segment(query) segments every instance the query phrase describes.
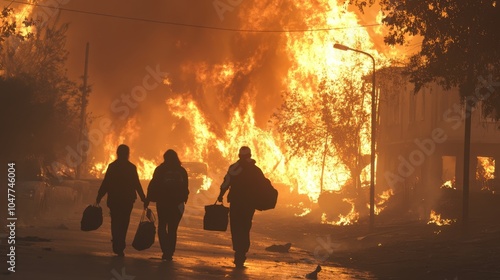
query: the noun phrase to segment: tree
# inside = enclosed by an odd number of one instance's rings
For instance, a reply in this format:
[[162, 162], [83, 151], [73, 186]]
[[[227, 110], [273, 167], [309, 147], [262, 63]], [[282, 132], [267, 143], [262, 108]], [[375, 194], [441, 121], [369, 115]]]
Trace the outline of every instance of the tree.
[[363, 152], [370, 152], [367, 150], [363, 151], [363, 139], [366, 144], [370, 138], [369, 129], [369, 125], [370, 115], [366, 108], [369, 108], [365, 96], [364, 91], [359, 86], [359, 81], [355, 81], [350, 77], [345, 77], [336, 81], [323, 81], [319, 87], [322, 97], [322, 116], [326, 130], [335, 136], [330, 140], [330, 144], [334, 147], [335, 154], [348, 169], [354, 182], [352, 191], [357, 195], [361, 184], [361, 180], [360, 176], [363, 169], [369, 162], [368, 155]]
[[78, 94], [76, 84], [68, 78], [64, 65], [68, 53], [65, 49], [66, 33], [68, 26], [64, 24], [60, 25], [55, 21], [50, 25], [37, 26], [36, 22], [32, 23], [33, 32], [24, 36], [11, 36], [20, 33], [7, 17], [12, 17], [13, 11], [9, 9], [2, 14], [2, 31], [0, 45], [0, 65], [4, 75], [0, 77], [0, 100], [3, 107], [0, 129], [8, 133], [10, 137], [3, 137], [1, 141], [2, 147], [8, 147], [5, 156], [12, 160], [32, 156], [42, 158], [46, 161], [52, 161], [56, 159], [60, 151], [64, 151], [65, 146], [76, 142], [77, 130], [75, 130], [77, 113], [76, 109]]
[[[497, 28], [500, 24], [500, 3], [495, 0], [471, 1], [464, 0], [426, 1], [403, 1], [381, 0], [380, 4], [383, 15], [382, 23], [390, 29], [385, 37], [385, 42], [390, 45], [404, 44], [410, 36], [422, 36], [422, 46], [420, 52], [411, 56], [407, 65], [407, 71], [415, 85], [415, 93], [426, 83], [434, 81], [446, 88], [459, 87], [462, 97], [466, 98], [477, 95], [474, 104], [479, 100], [486, 99], [483, 105], [490, 116], [500, 119], [500, 91], [491, 92], [486, 90], [480, 92], [476, 89], [484, 87], [484, 81], [491, 76], [497, 80], [500, 76], [500, 33]], [[350, 0], [349, 2], [361, 8], [374, 4], [374, 0]]]
[[283, 96], [284, 102], [272, 117], [274, 123], [281, 135], [290, 152], [288, 156], [290, 158], [300, 155], [305, 157], [312, 162], [317, 156], [317, 151], [321, 151], [322, 155], [322, 159], [320, 185], [320, 190], [323, 191], [323, 180], [326, 157], [332, 153], [329, 147], [329, 142], [332, 137], [326, 130], [322, 119], [322, 115], [317, 112], [321, 112], [321, 105], [317, 102], [321, 99], [316, 96], [309, 98], [303, 98], [298, 92], [286, 92]]
[[352, 193], [355, 196], [360, 185], [360, 176], [362, 169], [369, 163], [365, 159], [362, 147], [362, 141], [370, 138], [368, 126], [369, 115], [366, 110], [365, 97], [358, 78], [348, 74], [334, 81], [325, 79], [320, 82], [317, 92], [309, 98], [302, 96], [296, 92], [284, 94], [284, 102], [277, 112], [273, 116], [274, 122], [291, 152], [288, 157], [300, 155], [306, 157], [310, 160], [320, 157], [321, 167], [320, 189], [323, 190], [323, 181], [327, 157], [335, 157], [348, 169], [354, 181]]
[[[486, 116], [500, 120], [500, 88], [494, 88], [492, 81], [500, 81], [500, 33], [497, 28], [500, 24], [500, 9], [498, 1], [492, 0], [470, 1], [466, 0], [420, 1], [403, 1], [381, 0], [380, 4], [383, 14], [382, 22], [390, 29], [384, 39], [388, 45], [404, 44], [409, 36], [417, 35], [423, 38], [420, 52], [410, 57], [407, 71], [415, 85], [415, 93], [427, 82], [435, 81], [445, 88], [458, 87], [465, 106], [464, 165], [463, 192], [463, 219], [466, 223], [468, 217], [468, 206], [470, 155], [471, 113], [475, 106], [481, 101]], [[349, 3], [357, 5], [363, 12], [363, 8], [373, 4], [375, 0], [349, 0]]]

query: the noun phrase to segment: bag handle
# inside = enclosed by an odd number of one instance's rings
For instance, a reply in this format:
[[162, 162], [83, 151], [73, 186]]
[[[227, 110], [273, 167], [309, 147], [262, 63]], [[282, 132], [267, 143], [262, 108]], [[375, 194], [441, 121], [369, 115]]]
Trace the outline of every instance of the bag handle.
[[[153, 211], [149, 208], [145, 208], [142, 213], [141, 217], [140, 222], [142, 222], [146, 219], [145, 218], [151, 222], [156, 223], [156, 217]], [[148, 215], [149, 214], [151, 215]]]
[[156, 217], [154, 213], [151, 209], [147, 208], [146, 209], [146, 216], [150, 222], [156, 223]]
[[[213, 204], [216, 205], [217, 205], [218, 200], [216, 199], [215, 203]], [[223, 200], [220, 205], [224, 205]]]

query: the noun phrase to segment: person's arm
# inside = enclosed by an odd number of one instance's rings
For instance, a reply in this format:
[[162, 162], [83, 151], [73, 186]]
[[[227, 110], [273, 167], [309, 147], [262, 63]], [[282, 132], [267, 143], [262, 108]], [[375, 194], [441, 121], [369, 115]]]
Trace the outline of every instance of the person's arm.
[[133, 175], [133, 179], [132, 177], [134, 187], [138, 194], [141, 199], [142, 202], [146, 202], [146, 197], [142, 188], [137, 171], [137, 169], [134, 165]]
[[110, 166], [108, 164], [108, 167], [106, 171], [105, 176], [98, 191], [98, 193], [96, 199], [96, 204], [98, 205], [100, 202], [102, 198], [108, 192], [111, 178], [110, 180], [111, 175], [110, 175], [113, 171], [110, 170]]
[[220, 187], [220, 191], [219, 195], [217, 199], [220, 203], [221, 201], [222, 203], [224, 194], [226, 193], [230, 186], [231, 182], [231, 176], [230, 172], [231, 170], [231, 166], [224, 177], [224, 178], [223, 182]]
[[189, 194], [189, 181], [187, 172], [184, 167], [183, 169], [182, 167], [183, 173], [182, 171], [183, 179], [183, 188], [185, 191], [185, 198], [184, 203], [187, 203], [188, 198]]
[[156, 167], [153, 174], [151, 181], [149, 183], [147, 190], [147, 195], [146, 199], [149, 201], [150, 201], [152, 194], [151, 195], [152, 191], [151, 190], [153, 189], [155, 184], [157, 183], [157, 179], [158, 167]]

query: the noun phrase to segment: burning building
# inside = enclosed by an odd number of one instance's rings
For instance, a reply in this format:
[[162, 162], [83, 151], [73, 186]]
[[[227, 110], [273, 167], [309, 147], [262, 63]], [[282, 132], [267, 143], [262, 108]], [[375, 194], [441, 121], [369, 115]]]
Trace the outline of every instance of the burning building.
[[[426, 219], [433, 210], [445, 201], [454, 200], [445, 210], [448, 216], [458, 217], [460, 212], [464, 158], [464, 128], [465, 110], [457, 89], [444, 90], [438, 84], [430, 84], [420, 89], [417, 93], [413, 92], [414, 86], [402, 72], [402, 68], [388, 68], [378, 71], [380, 100], [379, 107], [377, 182], [378, 187], [388, 186], [400, 193], [407, 206], [412, 206], [413, 210], [419, 209], [421, 218]], [[498, 171], [495, 166], [495, 161], [500, 157], [500, 134], [497, 122], [484, 116], [480, 100], [471, 115], [472, 124], [470, 172], [470, 193], [478, 193], [482, 192], [493, 193], [498, 189]]]
[[[88, 128], [84, 145], [77, 144], [66, 148], [66, 159], [73, 165], [78, 163], [75, 158], [85, 158], [89, 177], [102, 177], [106, 167], [114, 158], [116, 146], [125, 142], [131, 149], [131, 161], [137, 164], [141, 179], [150, 179], [155, 166], [160, 163], [162, 153], [168, 148], [175, 148], [183, 162], [206, 165], [200, 187], [205, 188], [219, 184], [227, 167], [235, 158], [236, 152], [241, 145], [251, 146], [258, 164], [273, 181], [283, 183], [292, 193], [305, 195], [315, 203], [322, 191], [336, 191], [353, 181], [360, 186], [366, 185], [368, 167], [363, 161], [369, 150], [369, 123], [360, 125], [357, 166], [348, 168], [334, 148], [308, 147], [309, 157], [289, 148], [283, 135], [267, 122], [284, 101], [284, 93], [302, 101], [316, 113], [316, 101], [323, 98], [321, 87], [325, 85], [332, 98], [342, 101], [344, 93], [343, 79], [349, 79], [351, 91], [361, 97], [359, 112], [368, 114], [370, 106], [367, 96], [372, 85], [362, 78], [371, 72], [371, 61], [355, 54], [347, 54], [333, 48], [334, 43], [340, 43], [372, 53], [379, 67], [389, 66], [391, 57], [402, 57], [416, 46], [393, 48], [384, 45], [380, 11], [375, 7], [362, 14], [344, 1], [327, 0], [310, 3], [267, 0], [263, 1], [232, 1], [232, 6], [216, 5], [225, 1], [203, 2], [195, 9], [187, 2], [124, 3], [117, 1], [60, 2], [56, 7], [35, 6], [33, 16], [41, 11], [59, 11], [44, 16], [71, 23], [68, 30], [69, 70], [74, 76], [81, 76], [83, 48], [89, 41], [89, 81], [92, 86], [89, 101]], [[305, 119], [313, 126], [321, 119], [297, 112], [290, 119]], [[352, 200], [341, 198], [351, 216], [358, 217], [359, 209], [351, 207]], [[338, 136], [332, 135], [324, 138], [334, 142]], [[388, 187], [377, 187], [377, 191], [387, 191]]]

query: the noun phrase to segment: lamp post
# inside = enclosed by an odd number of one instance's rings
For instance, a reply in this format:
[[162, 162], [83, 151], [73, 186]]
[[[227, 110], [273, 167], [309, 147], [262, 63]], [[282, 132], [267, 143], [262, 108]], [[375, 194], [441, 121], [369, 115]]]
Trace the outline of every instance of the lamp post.
[[372, 59], [373, 64], [372, 77], [372, 82], [371, 105], [371, 152], [370, 181], [370, 229], [374, 229], [374, 214], [375, 216], [374, 208], [375, 204], [374, 200], [375, 194], [375, 154], [376, 132], [376, 106], [375, 83], [375, 60], [373, 56], [366, 52], [348, 47], [340, 44], [334, 44], [334, 48], [345, 51], [352, 51], [364, 54], [368, 56]]

